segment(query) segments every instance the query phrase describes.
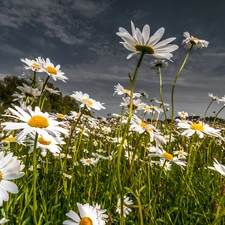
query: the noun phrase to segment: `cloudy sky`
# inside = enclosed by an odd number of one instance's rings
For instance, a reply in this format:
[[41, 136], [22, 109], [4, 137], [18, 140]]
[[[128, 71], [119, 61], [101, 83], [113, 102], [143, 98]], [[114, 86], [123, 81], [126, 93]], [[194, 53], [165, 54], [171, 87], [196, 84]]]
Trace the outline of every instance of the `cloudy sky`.
[[[105, 103], [106, 111], [99, 113], [104, 116], [108, 113], [120, 113], [121, 96], [113, 96], [115, 85], [119, 83], [129, 89], [128, 72], [132, 73], [140, 56], [136, 55], [127, 61], [126, 57], [130, 52], [119, 43], [121, 39], [116, 34], [119, 27], [123, 27], [130, 31], [130, 21], [134, 22], [135, 26], [142, 29], [145, 24], [150, 24], [152, 34], [161, 27], [165, 27], [165, 33], [162, 39], [176, 37], [173, 43], [178, 45], [179, 49], [174, 52], [173, 63], [169, 62], [169, 66], [163, 70], [164, 91], [164, 101], [170, 103], [171, 87], [175, 76], [187, 52], [181, 44], [183, 37], [183, 32], [187, 31], [194, 36], [209, 41], [209, 47], [192, 52], [178, 82], [175, 92], [175, 113], [182, 110], [202, 116], [210, 101], [208, 92], [223, 98], [225, 94], [225, 0], [207, 1], [199, 1], [163, 0], [159, 1], [141, 0], [40, 0], [1, 0], [0, 7], [0, 79], [8, 75], [20, 76], [24, 71], [20, 58], [34, 59], [39, 56], [50, 59], [55, 65], [60, 64], [62, 70], [69, 79], [67, 83], [52, 81], [55, 87], [59, 87], [64, 95], [70, 95], [75, 91], [87, 92], [92, 98]], [[159, 98], [159, 78], [155, 71], [150, 70], [150, 62], [154, 61], [153, 57], [145, 56], [138, 76], [135, 91], [145, 90], [151, 98]], [[218, 111], [223, 105], [214, 103], [208, 115], [213, 115], [213, 111]], [[221, 117], [225, 117], [225, 113], [221, 113]]]

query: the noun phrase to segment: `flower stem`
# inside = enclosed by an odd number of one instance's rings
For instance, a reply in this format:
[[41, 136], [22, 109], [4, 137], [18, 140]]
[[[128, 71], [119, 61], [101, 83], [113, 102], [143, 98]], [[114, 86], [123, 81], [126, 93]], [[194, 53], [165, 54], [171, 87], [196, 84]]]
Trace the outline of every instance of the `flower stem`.
[[176, 83], [186, 63], [192, 49], [193, 45], [192, 45], [188, 51], [186, 56], [177, 74], [176, 75], [176, 76], [173, 83], [171, 95], [171, 105], [172, 109], [171, 118], [172, 122], [174, 119], [174, 92], [176, 85]]
[[124, 142], [127, 136], [129, 129], [129, 127], [133, 111], [133, 96], [135, 83], [138, 72], [143, 58], [145, 54], [145, 52], [144, 50], [141, 54], [138, 62], [134, 73], [133, 78], [129, 75], [131, 86], [130, 99], [130, 103], [128, 119], [125, 131], [122, 138], [120, 145], [119, 144], [117, 163], [117, 176], [119, 188], [120, 193], [121, 205], [121, 214], [120, 225], [124, 225], [123, 206], [124, 197], [123, 196], [123, 186], [121, 180], [121, 173], [120, 168], [122, 151]]
[[36, 146], [37, 146], [38, 133], [36, 133], [35, 138], [34, 144], [33, 157], [33, 182], [32, 186], [33, 194], [33, 221], [35, 225], [37, 225], [37, 218], [36, 214], [37, 208], [36, 189], [37, 177], [37, 150]]

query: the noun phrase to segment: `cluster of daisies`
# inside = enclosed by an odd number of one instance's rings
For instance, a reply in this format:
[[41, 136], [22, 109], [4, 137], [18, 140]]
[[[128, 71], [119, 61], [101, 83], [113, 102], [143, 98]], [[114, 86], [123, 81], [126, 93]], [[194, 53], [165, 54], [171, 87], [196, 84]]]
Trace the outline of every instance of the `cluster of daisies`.
[[[64, 157], [60, 146], [65, 144], [64, 140], [72, 129], [70, 122], [74, 122], [75, 137], [80, 134], [85, 138], [91, 134], [101, 138], [105, 141], [113, 142], [117, 147], [123, 139], [119, 137], [111, 137], [114, 125], [115, 130], [120, 120], [124, 125], [127, 121], [126, 111], [128, 112], [131, 100], [131, 90], [125, 88], [119, 84], [114, 87], [114, 93], [123, 97], [120, 106], [126, 109], [124, 115], [114, 115], [110, 120], [94, 118], [83, 114], [83, 109], [92, 110], [98, 110], [105, 109], [104, 104], [89, 97], [89, 95], [80, 91], [76, 91], [70, 96], [80, 103], [80, 112], [73, 112], [69, 115], [58, 114], [54, 115], [44, 112], [37, 105], [34, 109], [26, 104], [29, 104], [35, 99], [42, 97], [43, 91], [59, 94], [59, 92], [48, 87], [45, 82], [35, 74], [40, 72], [45, 73], [54, 80], [60, 80], [64, 82], [68, 79], [60, 69], [60, 65], [55, 66], [49, 58], [45, 59], [38, 57], [34, 61], [26, 58], [20, 60], [25, 64], [24, 69], [34, 71], [35, 76], [27, 75], [32, 82], [31, 86], [24, 84], [16, 88], [22, 93], [15, 92], [13, 96], [20, 103], [20, 107], [15, 105], [9, 108], [5, 115], [13, 121], [2, 123], [3, 130], [7, 132], [8, 141], [16, 141], [21, 144], [29, 145], [30, 149], [29, 153], [32, 153], [34, 145], [42, 150], [42, 156], [46, 155], [48, 149], [56, 157]], [[153, 99], [147, 103], [142, 100], [149, 98], [146, 92], [142, 91], [139, 93], [132, 93], [133, 113], [130, 124], [129, 133], [143, 134], [149, 137], [149, 141], [150, 145], [146, 147], [148, 151], [148, 156], [149, 161], [152, 166], [158, 165], [167, 171], [171, 170], [173, 163], [184, 169], [188, 153], [181, 149], [170, 153], [164, 150], [168, 141], [174, 141], [174, 136], [163, 134], [157, 127], [157, 122], [164, 108], [168, 109], [169, 104]], [[131, 34], [125, 29], [120, 27], [117, 35], [122, 38], [122, 45], [131, 52], [127, 57], [128, 59], [139, 53], [151, 55], [157, 59], [151, 65], [152, 69], [164, 68], [169, 65], [165, 60], [170, 60], [173, 56], [172, 52], [178, 49], [177, 45], [170, 43], [176, 39], [173, 37], [160, 41], [165, 31], [163, 27], [159, 29], [151, 36], [149, 24], [143, 27], [142, 31], [131, 22]], [[18, 186], [9, 180], [24, 177], [23, 166], [17, 158], [11, 152], [6, 155], [0, 151], [0, 206], [9, 199], [8, 192], [13, 193], [18, 193]], [[77, 203], [79, 214], [71, 210], [65, 215], [70, 218], [62, 223], [68, 225], [84, 224], [89, 225], [104, 225], [108, 217], [104, 210], [97, 204], [83, 204]], [[224, 140], [219, 129], [215, 129], [200, 121], [195, 123], [187, 119], [189, 113], [183, 112], [179, 112], [180, 119], [177, 119], [177, 126], [178, 130], [182, 130], [180, 134], [184, 136], [190, 137], [196, 133], [202, 139], [205, 135]], [[97, 152], [92, 154], [93, 157], [79, 159], [82, 164], [87, 166], [94, 165], [101, 159], [112, 160], [116, 150], [109, 155], [101, 155], [108, 151], [98, 148]], [[195, 49], [207, 47], [209, 43], [192, 36], [188, 32], [184, 32], [185, 39], [182, 43], [186, 49]], [[124, 196], [124, 205], [121, 206], [121, 200], [118, 199], [116, 211], [121, 214], [121, 207], [123, 207], [124, 218], [132, 211], [129, 207], [133, 202], [129, 197]], [[124, 155], [131, 164], [131, 160], [137, 160], [137, 157], [132, 150], [126, 139], [123, 143], [124, 150]], [[225, 177], [225, 166], [221, 165], [215, 158], [214, 166], [209, 168], [217, 171]], [[225, 101], [224, 97], [220, 99], [212, 94], [209, 94], [213, 101]], [[9, 221], [3, 218], [0, 223], [4, 223]], [[71, 179], [70, 175], [64, 173], [63, 175]], [[146, 115], [150, 115], [150, 119], [145, 119]], [[97, 146], [101, 144], [97, 142], [92, 144]], [[157, 121], [153, 126], [152, 120]], [[11, 132], [16, 134], [14, 137]]]

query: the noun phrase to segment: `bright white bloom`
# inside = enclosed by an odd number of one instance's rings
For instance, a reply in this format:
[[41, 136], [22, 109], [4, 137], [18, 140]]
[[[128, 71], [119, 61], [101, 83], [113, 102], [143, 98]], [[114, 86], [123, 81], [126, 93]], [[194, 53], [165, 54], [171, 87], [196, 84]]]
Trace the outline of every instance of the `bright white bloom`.
[[4, 224], [10, 221], [9, 219], [3, 218], [0, 220], [0, 224]]
[[37, 57], [39, 58], [36, 58], [36, 60], [32, 60], [25, 58], [26, 59], [22, 59], [20, 60], [26, 64], [27, 65], [23, 67], [27, 70], [31, 70], [37, 72], [43, 72], [44, 70], [42, 66], [42, 61], [41, 57]]
[[182, 166], [186, 166], [186, 162], [182, 161], [176, 157], [175, 157], [171, 154], [167, 152], [164, 150], [162, 150], [156, 147], [153, 146], [149, 148], [150, 154], [147, 155], [150, 157], [159, 157], [170, 161], [171, 162], [172, 162], [182, 167]]
[[119, 36], [125, 41], [123, 42], [119, 42], [124, 45], [125, 48], [132, 52], [132, 53], [127, 56], [127, 60], [128, 59], [137, 54], [140, 52], [144, 52], [153, 56], [157, 58], [162, 58], [170, 60], [170, 59], [173, 55], [170, 53], [178, 49], [178, 46], [174, 44], [168, 44], [177, 38], [169, 38], [159, 42], [163, 35], [165, 31], [163, 27], [157, 30], [154, 35], [150, 36], [150, 29], [149, 25], [146, 24], [143, 28], [142, 32], [137, 28], [135, 28], [134, 24], [131, 20], [131, 25], [132, 35], [125, 29], [121, 27], [119, 28], [119, 32], [115, 33]]
[[213, 167], [207, 167], [210, 169], [214, 170], [218, 172], [223, 176], [225, 176], [225, 166], [221, 164], [214, 158]]
[[[126, 149], [125, 154], [126, 160], [127, 158], [130, 164], [131, 164], [134, 153], [131, 151], [127, 151]], [[135, 162], [136, 161], [138, 157], [136, 154], [134, 157]]]
[[1, 124], [4, 126], [4, 130], [11, 130], [24, 129], [18, 134], [17, 139], [18, 141], [23, 139], [27, 134], [32, 133], [36, 133], [36, 132], [45, 139], [46, 135], [48, 139], [48, 134], [53, 135], [51, 136], [58, 137], [60, 132], [66, 135], [69, 134], [67, 130], [59, 126], [60, 125], [65, 123], [63, 122], [59, 122], [50, 117], [50, 116], [47, 112], [43, 113], [41, 112], [39, 107], [35, 107], [35, 108], [34, 112], [30, 107], [27, 107], [27, 111], [26, 111], [21, 108], [17, 106], [14, 106], [15, 109], [9, 108], [9, 109], [13, 115], [8, 115], [6, 116], [11, 117], [22, 121], [24, 122], [5, 122]]
[[[131, 208], [128, 207], [131, 206], [133, 203], [133, 201], [129, 199], [129, 197], [124, 196], [123, 212], [123, 216], [126, 217], [131, 212]], [[121, 214], [121, 199], [119, 198], [117, 202], [116, 212], [119, 214]]]
[[184, 45], [185, 48], [190, 49], [193, 44], [193, 49], [196, 50], [199, 48], [202, 49], [204, 47], [208, 47], [209, 42], [204, 40], [201, 40], [196, 37], [192, 36], [190, 36], [189, 32], [185, 32], [184, 31], [183, 36], [187, 39], [183, 40], [182, 45]]
[[[48, 134], [46, 134], [44, 139], [43, 137], [39, 135], [37, 141], [37, 148], [40, 148], [42, 152], [41, 154], [44, 156], [47, 154], [47, 150], [48, 150], [52, 153], [59, 153], [61, 152], [61, 148], [57, 145], [61, 144], [65, 144], [61, 137], [57, 137], [57, 139], [52, 136]], [[30, 134], [33, 140], [28, 141], [26, 141], [31, 143], [31, 146], [34, 146], [34, 142], [35, 136], [34, 134]], [[33, 148], [30, 148], [29, 153], [33, 152]]]
[[29, 86], [28, 85], [23, 83], [23, 86], [17, 86], [17, 90], [18, 88], [23, 94], [24, 92], [25, 96], [36, 97], [41, 95], [41, 90], [40, 92], [37, 88], [33, 88]]
[[189, 137], [193, 135], [195, 133], [201, 138], [205, 137], [204, 136], [204, 134], [211, 136], [218, 137], [222, 139], [221, 134], [220, 136], [220, 131], [219, 129], [215, 129], [206, 124], [202, 123], [204, 122], [197, 123], [193, 123], [190, 121], [186, 122], [179, 122], [178, 124], [178, 128], [186, 129], [181, 133], [181, 135], [185, 135]]
[[178, 115], [183, 119], [186, 119], [188, 117], [188, 113], [183, 111], [179, 112], [178, 111]]
[[59, 94], [62, 93], [58, 90], [55, 90], [46, 86], [45, 85], [45, 90], [49, 92], [51, 94], [61, 95]]
[[8, 201], [9, 199], [8, 191], [10, 193], [16, 194], [18, 193], [18, 189], [17, 185], [10, 181], [11, 180], [17, 179], [22, 177], [25, 174], [22, 172], [20, 172], [22, 167], [19, 160], [17, 160], [17, 157], [13, 157], [13, 155], [14, 154], [10, 153], [5, 156], [3, 152], [0, 152], [0, 207], [2, 206], [3, 202], [4, 201]]
[[188, 154], [189, 153], [182, 151], [184, 150], [181, 150], [177, 151], [173, 151], [173, 154], [176, 155], [177, 155], [178, 159], [186, 159], [186, 158]]
[[[115, 85], [114, 88], [114, 96], [115, 94], [122, 95], [129, 95], [130, 96], [131, 91], [127, 89], [126, 89], [121, 85], [118, 83], [118, 85]], [[136, 98], [141, 97], [141, 94], [139, 93], [133, 93], [133, 97], [138, 97]]]
[[154, 70], [158, 70], [158, 68], [164, 68], [168, 66], [168, 62], [164, 61], [166, 60], [161, 59], [157, 59], [153, 62], [152, 63], [151, 61], [150, 68]]
[[82, 103], [80, 107], [84, 107], [85, 106], [90, 110], [92, 108], [98, 110], [104, 109], [106, 108], [102, 105], [103, 103], [98, 102], [100, 101], [96, 101], [91, 98], [89, 98], [89, 95], [85, 93], [84, 94], [80, 91], [76, 91], [76, 92], [73, 93], [75, 94], [69, 95], [73, 98], [78, 101]]
[[99, 205], [93, 206], [87, 203], [83, 205], [79, 203], [77, 203], [78, 208], [80, 216], [78, 214], [71, 210], [65, 215], [71, 219], [69, 220], [65, 220], [63, 223], [63, 225], [105, 225], [106, 223], [106, 221], [105, 221], [108, 217], [105, 213], [104, 215], [105, 210], [101, 210], [100, 206]]
[[216, 96], [212, 94], [214, 93], [209, 93], [208, 95], [212, 100], [217, 102], [218, 104], [219, 102], [219, 98]]
[[69, 79], [68, 78], [62, 74], [64, 74], [65, 73], [60, 70], [60, 65], [58, 65], [55, 67], [53, 63], [52, 64], [49, 58], [47, 58], [46, 61], [43, 59], [42, 58], [42, 63], [44, 71], [55, 81], [58, 80], [63, 80], [61, 81], [66, 82], [64, 81]]
[[161, 105], [168, 106], [169, 106], [169, 103], [162, 102], [157, 100], [156, 98], [155, 101], [155, 102]]
[[154, 114], [156, 112], [160, 113], [163, 112], [163, 109], [160, 108], [154, 105], [148, 106], [150, 105], [144, 104], [143, 108], [144, 112], [149, 113], [153, 113]]
[[[142, 99], [133, 99], [133, 109], [136, 113], [137, 110], [142, 110], [143, 108], [144, 103], [140, 100]], [[129, 110], [130, 104], [130, 97], [122, 97], [123, 101], [124, 102], [121, 102], [120, 106], [124, 106], [128, 108]]]
[[99, 158], [86, 158], [88, 159], [83, 158], [80, 160], [83, 164], [83, 165], [87, 166], [94, 165], [98, 162]]
[[165, 171], [171, 171], [172, 169], [172, 164], [168, 161], [164, 159], [160, 159], [159, 164], [158, 162], [159, 166], [163, 167]]

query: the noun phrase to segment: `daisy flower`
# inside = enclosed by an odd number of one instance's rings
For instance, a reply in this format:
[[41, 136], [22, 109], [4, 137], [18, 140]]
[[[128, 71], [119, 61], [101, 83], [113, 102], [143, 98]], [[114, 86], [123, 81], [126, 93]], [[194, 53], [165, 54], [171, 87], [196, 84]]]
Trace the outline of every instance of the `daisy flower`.
[[168, 66], [168, 64], [165, 60], [161, 59], [157, 59], [153, 62], [151, 62], [150, 67], [150, 68], [154, 70], [158, 70], [158, 68], [164, 68]]
[[186, 162], [182, 161], [176, 157], [175, 157], [171, 154], [167, 152], [164, 150], [162, 150], [156, 147], [153, 146], [149, 148], [150, 154], [147, 155], [150, 157], [159, 157], [174, 163], [182, 167], [182, 166], [186, 166]]
[[225, 166], [221, 164], [214, 158], [213, 167], [208, 167], [208, 168], [218, 172], [223, 176], [225, 176]]
[[83, 158], [79, 161], [81, 161], [85, 167], [86, 166], [94, 165], [98, 162], [99, 158], [86, 158], [88, 159]]
[[10, 153], [5, 156], [3, 152], [0, 152], [0, 207], [2, 206], [3, 202], [4, 201], [8, 201], [9, 199], [8, 191], [10, 193], [16, 194], [18, 193], [18, 189], [17, 185], [10, 181], [11, 180], [17, 179], [22, 177], [23, 175], [24, 177], [24, 173], [20, 171], [22, 167], [19, 160], [17, 160], [17, 157], [13, 157], [13, 155], [14, 154]]
[[163, 167], [165, 171], [171, 171], [172, 169], [172, 164], [168, 161], [167, 161], [164, 159], [160, 159], [159, 163], [157, 164], [162, 167]]
[[45, 59], [47, 60], [42, 59], [42, 63], [44, 71], [45, 72], [55, 81], [58, 79], [58, 80], [62, 80], [64, 83], [66, 79], [67, 81], [68, 79], [68, 78], [62, 74], [64, 74], [65, 73], [60, 70], [60, 65], [58, 65], [55, 67], [53, 63], [52, 64], [49, 58]]
[[16, 106], [13, 107], [16, 109], [9, 108], [9, 109], [13, 115], [8, 115], [6, 116], [11, 117], [19, 120], [23, 122], [5, 122], [1, 124], [6, 127], [2, 128], [5, 130], [11, 130], [24, 129], [18, 134], [17, 139], [18, 141], [22, 140], [27, 134], [32, 133], [36, 133], [36, 132], [45, 139], [45, 136], [51, 135], [55, 137], [59, 137], [59, 133], [64, 133], [62, 134], [68, 135], [68, 131], [65, 129], [59, 126], [60, 125], [65, 123], [63, 122], [59, 122], [50, 117], [50, 116], [47, 112], [43, 113], [41, 112], [39, 107], [36, 106], [34, 111], [29, 107], [26, 108], [26, 111], [20, 107]]
[[217, 102], [218, 104], [219, 102], [219, 98], [216, 96], [212, 94], [214, 93], [209, 93], [208, 95], [212, 100]]
[[183, 119], [186, 119], [188, 117], [188, 113], [183, 111], [179, 112], [178, 111], [178, 115]]
[[178, 159], [186, 159], [186, 158], [188, 154], [188, 153], [183, 150], [178, 150], [180, 151], [173, 151], [173, 154], [176, 155], [177, 155]]
[[190, 36], [189, 32], [184, 32], [183, 35], [186, 39], [182, 41], [182, 46], [183, 44], [185, 48], [190, 49], [192, 45], [193, 47], [193, 49], [196, 50], [199, 48], [202, 49], [204, 47], [208, 47], [209, 42], [204, 40], [201, 40], [196, 37], [192, 36]]
[[20, 60], [26, 64], [24, 67], [26, 70], [31, 70], [37, 72], [43, 72], [44, 70], [42, 66], [42, 61], [41, 57], [37, 57], [39, 58], [36, 58], [36, 60], [32, 60], [25, 58], [26, 59], [22, 59]]
[[184, 129], [184, 130], [181, 134], [181, 135], [185, 135], [189, 137], [193, 135], [195, 133], [200, 137], [198, 138], [203, 138], [205, 134], [211, 136], [215, 137], [219, 137], [219, 138], [223, 139], [220, 134], [220, 130], [219, 129], [215, 129], [206, 124], [202, 123], [204, 122], [197, 123], [193, 123], [190, 121], [186, 122], [180, 122], [177, 124], [179, 129], [180, 128]]
[[[61, 152], [61, 148], [57, 145], [61, 144], [65, 144], [61, 137], [57, 137], [57, 139], [48, 134], [46, 134], [44, 139], [43, 137], [39, 135], [37, 141], [37, 145], [36, 147], [41, 149], [42, 155], [45, 156], [46, 156], [48, 150], [52, 153], [59, 153]], [[34, 142], [35, 136], [34, 134], [30, 134], [33, 140], [26, 141], [32, 143], [29, 145], [34, 146]], [[29, 154], [33, 152], [33, 148], [31, 148], [28, 153], [30, 153]]]
[[10, 221], [9, 219], [3, 218], [0, 220], [0, 224], [4, 224]]
[[137, 54], [140, 52], [144, 52], [157, 58], [162, 58], [170, 60], [170, 59], [173, 55], [170, 53], [178, 49], [178, 46], [174, 44], [168, 44], [177, 38], [169, 38], [159, 42], [163, 35], [165, 31], [163, 27], [157, 30], [154, 35], [150, 36], [150, 29], [149, 25], [146, 24], [143, 28], [142, 32], [138, 29], [140, 28], [135, 28], [134, 24], [131, 20], [131, 25], [132, 35], [125, 29], [121, 27], [119, 28], [119, 32], [115, 33], [122, 38], [124, 42], [119, 42], [124, 45], [125, 48], [132, 52], [132, 53], [127, 56], [127, 60], [128, 59]]
[[[142, 99], [133, 99], [133, 109], [134, 111], [138, 110], [142, 110], [143, 108], [144, 103], [140, 100]], [[120, 106], [124, 106], [128, 108], [130, 107], [130, 97], [122, 97], [123, 101], [124, 102], [121, 102]]]
[[150, 105], [144, 104], [143, 110], [145, 111], [143, 112], [149, 113], [153, 113], [154, 114], [156, 112], [160, 113], [163, 112], [163, 109], [160, 108], [154, 105], [148, 106]]
[[[118, 83], [118, 85], [115, 85], [114, 88], [114, 96], [115, 94], [122, 95], [126, 95], [130, 96], [131, 91], [127, 89], [126, 89], [121, 85]], [[139, 93], [133, 93], [133, 97], [138, 97], [136, 98], [141, 97], [141, 94]]]
[[[124, 196], [123, 212], [123, 216], [126, 217], [131, 212], [131, 208], [128, 207], [132, 205], [133, 205], [133, 201], [128, 198], [130, 197]], [[119, 198], [117, 202], [116, 212], [119, 214], [121, 214], [121, 199]]]
[[101, 210], [100, 206], [99, 205], [93, 206], [87, 203], [83, 205], [79, 203], [77, 203], [78, 208], [80, 216], [78, 214], [71, 210], [65, 215], [71, 219], [69, 220], [65, 220], [63, 223], [63, 225], [104, 225], [106, 224], [105, 220], [109, 217], [105, 214], [104, 215], [105, 210]]
[[73, 93], [75, 94], [69, 95], [73, 98], [78, 101], [82, 103], [80, 107], [84, 107], [85, 106], [90, 110], [92, 108], [98, 110], [104, 109], [106, 108], [102, 105], [103, 103], [98, 102], [100, 101], [96, 101], [91, 98], [89, 98], [89, 95], [85, 93], [84, 94], [80, 91], [76, 91], [76, 92]]

